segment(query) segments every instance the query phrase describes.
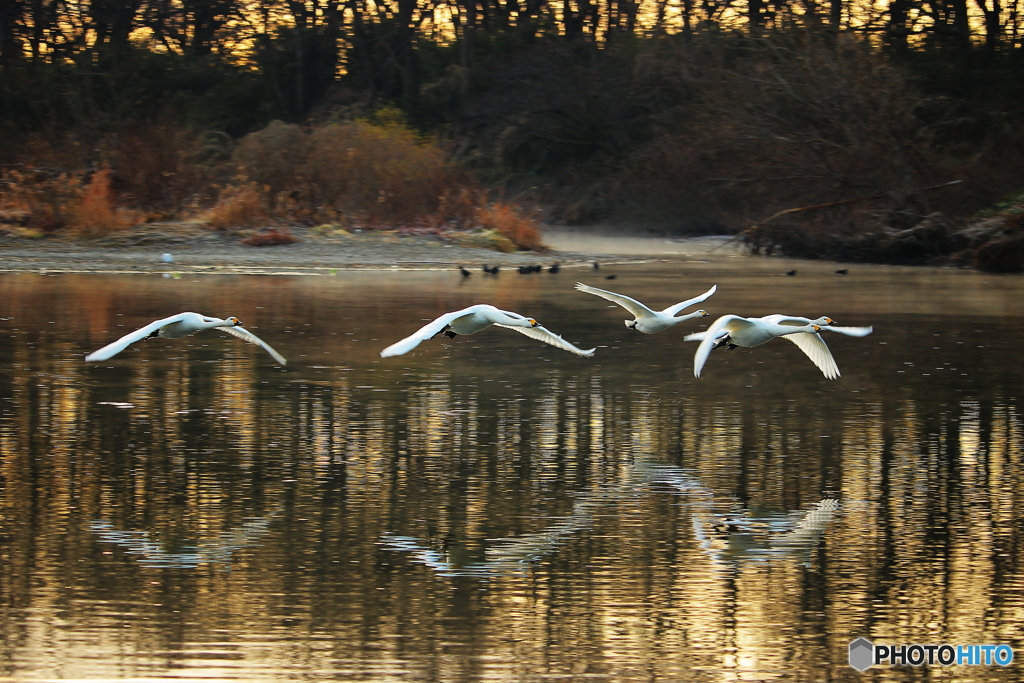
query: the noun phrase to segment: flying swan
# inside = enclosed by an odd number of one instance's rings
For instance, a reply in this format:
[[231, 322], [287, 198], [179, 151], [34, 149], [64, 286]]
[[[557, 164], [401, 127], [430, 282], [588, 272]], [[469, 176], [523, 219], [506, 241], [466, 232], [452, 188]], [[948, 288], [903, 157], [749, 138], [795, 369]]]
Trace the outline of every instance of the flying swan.
[[535, 320], [513, 312], [500, 310], [493, 306], [485, 304], [479, 304], [440, 316], [411, 335], [381, 351], [381, 358], [402, 355], [414, 349], [422, 342], [442, 334], [452, 338], [459, 334], [467, 335], [476, 333], [492, 325], [514, 330], [530, 337], [581, 356], [590, 357], [594, 354], [595, 349], [584, 350], [579, 348], [543, 327]]
[[[828, 348], [818, 333], [824, 327], [810, 321], [803, 324], [796, 322], [781, 323], [768, 321], [763, 318], [746, 318], [732, 314], [719, 317], [706, 331], [687, 335], [685, 341], [701, 341], [694, 357], [694, 375], [699, 378], [703, 367], [712, 349], [722, 346], [733, 349], [735, 346], [752, 347], [760, 345], [778, 337], [796, 337], [792, 340], [815, 364], [827, 378], [835, 379], [840, 373]], [[784, 320], [796, 321], [800, 319], [783, 316]]]
[[122, 337], [85, 357], [87, 362], [108, 360], [134, 343], [149, 337], [160, 337], [174, 339], [184, 337], [203, 330], [215, 328], [263, 348], [281, 365], [285, 365], [287, 360], [268, 344], [252, 333], [242, 327], [242, 322], [236, 317], [221, 319], [202, 315], [192, 312], [183, 312], [151, 323]]
[[643, 304], [627, 296], [579, 283], [574, 287], [578, 290], [592, 294], [613, 302], [621, 306], [634, 315], [636, 319], [623, 321], [627, 327], [648, 334], [653, 334], [669, 328], [683, 321], [708, 315], [707, 311], [701, 310], [685, 315], [676, 317], [677, 313], [690, 306], [705, 300], [715, 293], [717, 289], [717, 285], [712, 286], [708, 291], [694, 298], [678, 303], [659, 312], [654, 311]]

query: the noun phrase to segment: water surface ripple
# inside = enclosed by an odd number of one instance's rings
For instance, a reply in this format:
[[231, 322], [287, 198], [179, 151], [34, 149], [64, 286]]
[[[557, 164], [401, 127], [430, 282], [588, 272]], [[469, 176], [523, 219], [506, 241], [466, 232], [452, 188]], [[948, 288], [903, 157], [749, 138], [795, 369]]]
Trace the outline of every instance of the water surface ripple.
[[[1021, 388], [1024, 384], [1024, 279], [955, 271], [861, 266], [838, 278], [827, 264], [801, 264], [799, 277], [785, 277], [779, 260], [709, 258], [617, 266], [613, 282], [602, 269], [462, 279], [457, 272], [339, 272], [335, 277], [0, 275], [0, 655], [2, 680], [308, 680], [404, 682], [698, 681], [1019, 680], [1024, 676], [1024, 550]], [[831, 382], [787, 342], [712, 354], [700, 381], [691, 374], [694, 345], [682, 339], [723, 313], [829, 315], [844, 325], [875, 325], [868, 338], [827, 337], [843, 376]], [[533, 317], [575, 344], [599, 347], [593, 359], [580, 358], [503, 329], [427, 342], [410, 355], [382, 360], [378, 351], [441, 313], [483, 301]], [[884, 643], [1008, 643], [1019, 655], [1011, 667], [882, 667], [861, 675], [847, 665], [847, 645], [860, 635]], [[257, 348], [213, 331], [178, 340], [150, 339], [103, 363], [84, 364], [82, 355], [149, 321], [184, 310], [239, 318], [290, 360], [283, 369]], [[576, 279], [636, 296], [658, 309], [719, 284], [707, 317], [649, 337], [626, 329], [624, 310], [572, 289]]]

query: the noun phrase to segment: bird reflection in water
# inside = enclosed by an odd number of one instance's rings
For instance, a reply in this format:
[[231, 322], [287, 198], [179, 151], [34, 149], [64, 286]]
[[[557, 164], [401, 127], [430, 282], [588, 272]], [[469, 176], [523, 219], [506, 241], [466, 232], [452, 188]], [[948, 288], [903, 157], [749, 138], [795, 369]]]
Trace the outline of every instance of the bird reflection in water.
[[242, 524], [211, 538], [200, 541], [193, 545], [182, 545], [177, 549], [169, 549], [168, 544], [157, 539], [159, 535], [151, 531], [118, 529], [111, 522], [104, 520], [93, 520], [88, 527], [101, 541], [118, 545], [128, 554], [136, 557], [142, 566], [172, 568], [194, 568], [204, 564], [228, 564], [237, 551], [256, 545], [261, 538], [267, 534], [270, 525], [278, 513], [274, 511], [266, 515], [246, 519]]
[[807, 558], [822, 539], [831, 521], [840, 508], [839, 500], [830, 496], [824, 497], [811, 508], [783, 513], [757, 513], [742, 505], [738, 500], [717, 496], [697, 478], [678, 467], [641, 463], [634, 464], [624, 481], [579, 494], [570, 513], [535, 533], [490, 539], [481, 560], [471, 561], [472, 555], [461, 551], [460, 547], [445, 547], [427, 540], [391, 533], [382, 534], [378, 542], [385, 549], [409, 554], [413, 561], [426, 566], [442, 577], [471, 576], [482, 577], [528, 571], [534, 563], [553, 553], [576, 534], [592, 527], [597, 510], [655, 490], [661, 492], [666, 486], [672, 494], [685, 497], [691, 509], [691, 525], [695, 538], [712, 561], [724, 564], [764, 557], [783, 555]]

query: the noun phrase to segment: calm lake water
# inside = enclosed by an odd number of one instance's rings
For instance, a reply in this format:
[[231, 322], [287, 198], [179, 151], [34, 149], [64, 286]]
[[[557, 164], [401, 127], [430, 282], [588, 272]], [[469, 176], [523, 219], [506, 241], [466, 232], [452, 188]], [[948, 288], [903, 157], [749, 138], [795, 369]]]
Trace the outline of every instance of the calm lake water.
[[[457, 272], [340, 272], [333, 277], [2, 275], [0, 287], [0, 679], [450, 682], [1009, 681], [1024, 679], [1024, 405], [1024, 278], [941, 270], [858, 266], [838, 277], [830, 264], [800, 264], [796, 278], [781, 275], [791, 264], [766, 259], [713, 258], [667, 262], [462, 280]], [[828, 315], [845, 325], [876, 327], [868, 338], [826, 336], [843, 376], [830, 382], [788, 341], [712, 354], [700, 381], [691, 374], [695, 345], [682, 339], [725, 313]], [[381, 360], [378, 351], [442, 313], [482, 301], [528, 315], [597, 355], [586, 360], [503, 329], [425, 343], [408, 356]], [[213, 330], [183, 339], [141, 342], [110, 361], [86, 365], [82, 355], [151, 320], [185, 310], [239, 318], [291, 361], [281, 369], [261, 350]], [[879, 644], [1008, 644], [1017, 655], [1011, 666], [882, 666], [859, 673], [848, 665], [848, 644], [860, 636]], [[572, 288], [576, 280], [626, 293], [659, 308], [720, 285], [704, 306], [713, 315], [649, 337], [624, 328], [624, 310]]]

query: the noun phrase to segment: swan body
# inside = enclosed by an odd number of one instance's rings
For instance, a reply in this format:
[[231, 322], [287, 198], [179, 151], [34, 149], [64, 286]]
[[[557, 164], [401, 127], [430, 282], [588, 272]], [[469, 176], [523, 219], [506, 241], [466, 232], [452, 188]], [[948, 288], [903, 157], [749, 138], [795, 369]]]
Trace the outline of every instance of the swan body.
[[[785, 339], [794, 343], [831, 379], [839, 377], [840, 373], [825, 342], [818, 333], [799, 332], [782, 335]], [[798, 327], [809, 325], [818, 325], [820, 329], [849, 336], [862, 337], [872, 333], [874, 327], [850, 327], [838, 326], [833, 319], [823, 316], [816, 319], [778, 314], [762, 316], [760, 320], [770, 324]], [[731, 340], [723, 341], [725, 337], [731, 336], [728, 330], [723, 329], [718, 332], [713, 348], [722, 345], [740, 345]], [[692, 341], [703, 340], [711, 329], [706, 332], [700, 332], [689, 335], [684, 339]]]
[[87, 362], [107, 360], [125, 349], [132, 344], [149, 337], [159, 337], [175, 339], [187, 336], [206, 329], [218, 329], [264, 349], [281, 365], [285, 365], [287, 360], [269, 345], [254, 334], [243, 328], [238, 318], [232, 317], [221, 319], [202, 315], [192, 312], [184, 312], [151, 323], [119, 339], [84, 357]]
[[634, 320], [624, 320], [626, 327], [648, 334], [657, 333], [684, 321], [709, 315], [706, 311], [701, 310], [682, 316], [675, 315], [688, 307], [705, 300], [715, 293], [717, 289], [717, 285], [712, 286], [709, 290], [698, 296], [676, 304], [659, 312], [652, 309], [630, 297], [590, 286], [578, 282], [575, 286], [577, 290], [593, 294], [620, 305], [635, 316]]
[[731, 348], [735, 346], [754, 347], [767, 342], [777, 337], [801, 334], [799, 341], [795, 340], [798, 346], [830, 380], [838, 377], [840, 373], [830, 352], [818, 333], [823, 328], [819, 325], [811, 322], [802, 325], [795, 323], [786, 324], [768, 321], [762, 318], [746, 318], [732, 314], [719, 317], [706, 331], [688, 335], [683, 340], [700, 342], [694, 357], [694, 375], [699, 378], [703, 367], [712, 349], [725, 345]]
[[[761, 317], [763, 321], [779, 324], [803, 326], [809, 324], [817, 324], [824, 330], [850, 336], [861, 337], [873, 333], [873, 327], [850, 327], [838, 326], [835, 321], [827, 316], [823, 316], [813, 320], [803, 317], [775, 314]], [[705, 337], [707, 331], [689, 334], [684, 340], [691, 341], [700, 341]], [[727, 336], [728, 332], [723, 330], [719, 332], [719, 338]], [[793, 341], [799, 338], [786, 335], [787, 339]]]
[[591, 357], [596, 349], [583, 350], [543, 327], [535, 320], [510, 311], [504, 311], [488, 304], [478, 304], [463, 309], [445, 314], [424, 326], [409, 336], [385, 348], [380, 355], [386, 357], [402, 355], [414, 349], [422, 342], [442, 334], [453, 337], [459, 334], [466, 335], [473, 334], [493, 325], [513, 330], [556, 347], [584, 357]]

